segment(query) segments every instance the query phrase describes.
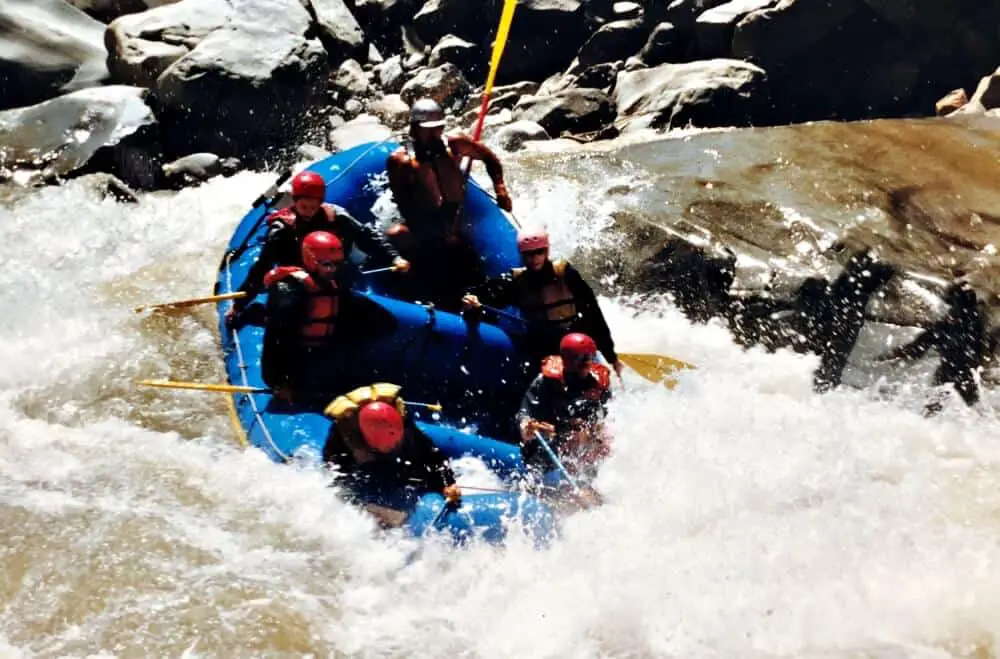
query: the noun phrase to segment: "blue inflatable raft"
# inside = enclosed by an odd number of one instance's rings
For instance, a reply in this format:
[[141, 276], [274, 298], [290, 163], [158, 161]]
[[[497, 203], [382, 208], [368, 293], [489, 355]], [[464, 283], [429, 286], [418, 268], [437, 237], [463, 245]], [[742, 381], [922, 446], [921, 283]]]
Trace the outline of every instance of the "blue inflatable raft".
[[[448, 459], [477, 456], [504, 479], [524, 471], [518, 446], [479, 433], [496, 432], [512, 415], [523, 388], [518, 349], [507, 334], [519, 328], [467, 321], [460, 316], [392, 297], [390, 278], [407, 275], [387, 274], [356, 279], [352, 294], [364, 316], [365, 334], [347, 347], [351, 362], [373, 376], [369, 380], [399, 383], [405, 399], [442, 402], [443, 413], [432, 415], [411, 407], [418, 424]], [[510, 518], [517, 518], [537, 544], [547, 542], [554, 530], [553, 511], [544, 503], [521, 493], [465, 494], [458, 510], [446, 509], [439, 493], [414, 497], [402, 491], [390, 502], [382, 494], [376, 503], [407, 511], [406, 528], [418, 537], [432, 530], [448, 533], [459, 543], [474, 535], [495, 543], [503, 541]], [[246, 442], [280, 463], [296, 457], [319, 458], [332, 422], [318, 410], [294, 409], [273, 404], [271, 394], [232, 394], [233, 417]], [[371, 208], [386, 187], [385, 160], [399, 145], [387, 142], [363, 145], [308, 166], [327, 180], [327, 201], [342, 206], [361, 222], [377, 222]], [[514, 227], [482, 189], [470, 181], [465, 203], [465, 229], [488, 276], [501, 274], [519, 263]], [[291, 202], [288, 198], [260, 198], [238, 224], [219, 269], [216, 295], [237, 291], [260, 251], [266, 229], [265, 216], [275, 208]], [[227, 329], [223, 316], [232, 302], [224, 301], [216, 306], [228, 381], [232, 384], [264, 388], [260, 366], [264, 329], [258, 323]], [[266, 293], [253, 302], [264, 305]]]

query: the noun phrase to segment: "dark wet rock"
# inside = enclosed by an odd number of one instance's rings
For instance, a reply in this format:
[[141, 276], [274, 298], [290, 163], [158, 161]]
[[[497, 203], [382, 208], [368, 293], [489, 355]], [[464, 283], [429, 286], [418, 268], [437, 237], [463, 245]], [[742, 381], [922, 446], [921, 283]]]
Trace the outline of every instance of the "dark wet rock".
[[707, 11], [726, 2], [728, 0], [655, 0], [647, 11], [648, 17], [658, 22], [670, 22], [684, 30], [691, 30], [698, 16]]
[[124, 86], [109, 86], [78, 91], [32, 106], [0, 112], [0, 178], [10, 178], [16, 170], [37, 172], [41, 178], [56, 179], [78, 171], [85, 173], [103, 171], [113, 174], [136, 187], [147, 189], [155, 187], [158, 181], [158, 167], [155, 163], [159, 146], [155, 140], [156, 120], [144, 99], [145, 89]]
[[682, 127], [690, 124], [701, 127], [750, 125], [763, 120], [767, 93], [767, 74], [757, 66], [736, 60], [719, 59], [683, 64], [664, 64], [654, 68], [619, 73], [614, 95], [620, 118], [626, 120], [628, 128], [659, 128]]
[[453, 64], [447, 63], [436, 67], [422, 69], [404, 85], [399, 95], [406, 103], [411, 104], [417, 99], [426, 97], [433, 98], [445, 109], [461, 106], [468, 97], [471, 87], [460, 70]]
[[485, 76], [484, 54], [481, 48], [473, 43], [452, 35], [446, 35], [433, 48], [428, 61], [429, 66], [434, 67], [447, 63], [455, 64], [466, 76], [479, 78]]
[[504, 150], [512, 152], [522, 149], [527, 142], [547, 140], [551, 139], [544, 127], [532, 121], [522, 120], [505, 125], [498, 130], [495, 136], [496, 141]]
[[345, 60], [338, 68], [332, 77], [329, 84], [329, 91], [338, 102], [342, 103], [349, 99], [356, 98], [363, 98], [369, 96], [370, 88], [368, 76], [359, 63], [354, 60]]
[[571, 87], [583, 89], [597, 89], [608, 91], [616, 82], [617, 75], [622, 68], [622, 63], [617, 61], [598, 64], [590, 67], [580, 72], [572, 82]]
[[83, 11], [100, 21], [108, 23], [117, 18], [124, 15], [142, 12], [160, 6], [179, 1], [177, 0], [67, 0], [70, 4]]
[[532, 121], [542, 126], [549, 135], [558, 136], [565, 132], [572, 133], [585, 133], [599, 130], [611, 122], [615, 116], [614, 104], [610, 97], [602, 91], [594, 89], [569, 89], [550, 96], [524, 97], [514, 108], [514, 119]]
[[[652, 30], [645, 43], [635, 55], [638, 66], [632, 68], [651, 67], [666, 63], [676, 63], [681, 61], [687, 44], [687, 39], [672, 23], [664, 22], [656, 25]], [[629, 68], [628, 62], [625, 68]]]
[[381, 64], [375, 67], [376, 77], [380, 87], [385, 92], [392, 94], [396, 94], [402, 89], [405, 79], [402, 63], [402, 58], [398, 55], [394, 55]]
[[733, 35], [737, 24], [744, 18], [755, 11], [766, 9], [777, 4], [779, 0], [731, 0], [706, 11], [697, 16], [693, 27], [694, 39], [698, 58], [707, 59], [731, 56]]
[[[292, 142], [313, 121], [310, 110], [322, 100], [327, 78], [327, 55], [320, 41], [309, 37], [313, 26], [310, 15], [298, 0], [245, 0], [234, 7], [225, 25], [211, 32], [157, 78], [151, 94], [151, 103], [162, 123], [170, 152], [174, 154], [209, 151], [225, 156], [248, 156], [253, 163], [272, 157]], [[165, 9], [203, 0], [184, 0]]]
[[103, 43], [104, 25], [63, 0], [5, 0], [0, 5], [0, 109], [28, 106], [70, 92], [102, 84], [108, 77]]
[[622, 60], [638, 51], [645, 42], [650, 33], [651, 27], [640, 18], [636, 19], [614, 21], [603, 25], [585, 42], [578, 53], [576, 61], [571, 69], [581, 70], [596, 64], [612, 62]]
[[351, 3], [354, 15], [358, 20], [368, 40], [375, 45], [383, 54], [398, 54], [403, 50], [402, 33], [403, 27], [412, 24], [413, 17], [422, 5], [422, 0], [355, 0]]
[[346, 59], [363, 59], [367, 56], [368, 45], [361, 27], [344, 0], [306, 0], [313, 14], [318, 35], [332, 62], [340, 62]]

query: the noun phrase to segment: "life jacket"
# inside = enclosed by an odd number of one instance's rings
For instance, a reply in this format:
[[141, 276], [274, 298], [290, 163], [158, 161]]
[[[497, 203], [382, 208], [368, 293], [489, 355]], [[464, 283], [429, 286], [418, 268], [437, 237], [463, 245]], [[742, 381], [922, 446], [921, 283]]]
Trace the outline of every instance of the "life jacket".
[[519, 283], [516, 304], [521, 310], [524, 317], [528, 322], [558, 326], [563, 329], [568, 329], [578, 316], [576, 302], [570, 289], [565, 280], [566, 269], [569, 264], [564, 260], [558, 259], [552, 262], [553, 277], [540, 288], [528, 286], [528, 281], [524, 279], [528, 268], [515, 268], [512, 272], [513, 279]]
[[309, 295], [309, 299], [307, 319], [302, 328], [301, 336], [306, 344], [321, 344], [335, 333], [337, 316], [339, 312], [340, 294], [339, 287], [335, 281], [329, 281], [326, 287], [320, 285], [313, 276], [303, 269], [295, 266], [280, 266], [270, 271], [264, 278], [264, 284], [268, 287], [277, 282], [291, 278], [301, 282]]
[[395, 406], [401, 415], [405, 414], [405, 403], [399, 395], [401, 386], [389, 383], [375, 383], [371, 385], [357, 388], [348, 393], [335, 398], [324, 410], [325, 414], [336, 421], [341, 421], [356, 415], [361, 406], [370, 402], [383, 402]]
[[[589, 367], [589, 373], [592, 377], [591, 385], [580, 392], [585, 399], [595, 401], [600, 400], [604, 393], [610, 388], [611, 380], [611, 371], [607, 365], [597, 362], [592, 362]], [[564, 375], [564, 362], [561, 356], [551, 355], [542, 360], [541, 373], [547, 379], [557, 382], [562, 385], [564, 390], [566, 386]]]

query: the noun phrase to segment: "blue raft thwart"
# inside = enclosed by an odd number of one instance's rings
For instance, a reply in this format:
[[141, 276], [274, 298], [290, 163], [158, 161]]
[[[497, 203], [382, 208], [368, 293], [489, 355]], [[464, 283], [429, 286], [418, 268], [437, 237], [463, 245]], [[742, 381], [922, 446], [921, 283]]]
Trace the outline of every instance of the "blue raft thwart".
[[[516, 321], [504, 320], [500, 326], [467, 322], [462, 316], [393, 297], [390, 278], [407, 275], [388, 274], [355, 279], [351, 295], [370, 327], [343, 347], [352, 364], [375, 380], [401, 384], [404, 399], [441, 402], [445, 411], [434, 416], [411, 407], [420, 427], [449, 460], [474, 455], [504, 479], [519, 475], [524, 471], [518, 446], [479, 433], [506, 427], [522, 391], [521, 354], [509, 334], [520, 329]], [[449, 533], [457, 543], [476, 535], [490, 542], [503, 542], [510, 519], [515, 517], [537, 544], [552, 536], [554, 529], [554, 513], [545, 503], [522, 493], [465, 494], [458, 510], [445, 510], [443, 497], [436, 493], [408, 498], [403, 491], [393, 505], [409, 513], [404, 527], [418, 537], [430, 531]], [[318, 410], [273, 405], [270, 394], [233, 394], [233, 411], [247, 443], [265, 452], [274, 462], [285, 462], [298, 455], [320, 455], [333, 422]], [[362, 145], [308, 166], [327, 180], [326, 201], [343, 207], [361, 222], [376, 223], [372, 208], [386, 188], [386, 159], [399, 145], [387, 142]], [[515, 228], [486, 192], [470, 181], [464, 208], [464, 228], [488, 276], [503, 274], [519, 264]], [[222, 302], [216, 307], [228, 382], [239, 385], [264, 388], [260, 364], [264, 329], [259, 323], [228, 328], [223, 317], [231, 302]], [[219, 270], [216, 294], [236, 292], [259, 254], [267, 230], [265, 217], [273, 209], [263, 200], [246, 214], [235, 230]], [[262, 293], [253, 303], [265, 304], [267, 295]]]

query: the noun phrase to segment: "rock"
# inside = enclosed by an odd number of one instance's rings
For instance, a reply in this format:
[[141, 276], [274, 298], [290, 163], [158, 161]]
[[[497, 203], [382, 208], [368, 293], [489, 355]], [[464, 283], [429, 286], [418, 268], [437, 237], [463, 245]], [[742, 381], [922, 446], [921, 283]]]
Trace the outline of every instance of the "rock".
[[525, 143], [531, 141], [547, 140], [552, 139], [541, 125], [532, 121], [523, 120], [514, 122], [500, 128], [495, 137], [496, 141], [504, 150], [512, 152], [522, 149]]
[[346, 101], [343, 105], [343, 111], [345, 118], [352, 119], [360, 115], [364, 110], [364, 105], [360, 100], [352, 98]]
[[639, 50], [649, 35], [650, 27], [641, 19], [615, 21], [602, 25], [583, 45], [577, 55], [577, 60], [574, 68], [582, 69], [597, 64], [622, 60]]
[[[224, 26], [214, 30], [197, 43], [190, 52], [174, 63], [157, 78], [149, 99], [167, 134], [169, 150], [174, 154], [208, 150], [223, 156], [235, 155], [249, 158], [254, 162], [273, 157], [275, 149], [283, 148], [310, 124], [309, 110], [321, 100], [327, 77], [327, 55], [320, 41], [308, 37], [312, 27], [310, 15], [298, 0], [242, 0], [232, 5], [232, 12]], [[183, 0], [169, 9], [193, 3], [201, 7], [207, 6], [207, 0]]]
[[144, 100], [145, 89], [125, 86], [108, 86], [77, 91], [33, 106], [0, 112], [0, 178], [8, 178], [13, 170], [36, 170], [45, 178], [58, 178], [79, 170], [86, 172], [107, 171], [140, 188], [154, 188], [158, 174], [151, 171], [152, 154], [156, 149], [151, 131], [155, 129], [155, 118]]
[[159, 76], [175, 62], [186, 55], [209, 35], [225, 26], [232, 14], [230, 5], [224, 0], [187, 1], [121, 17], [110, 24], [105, 34], [109, 68], [114, 81], [151, 88]]
[[937, 116], [946, 116], [960, 109], [968, 103], [969, 99], [964, 89], [959, 88], [950, 92], [939, 100], [935, 106], [935, 112]]
[[1000, 67], [993, 73], [982, 78], [978, 86], [971, 99], [971, 102], [978, 102], [987, 110], [1000, 107]]
[[654, 27], [646, 42], [636, 56], [642, 64], [648, 67], [653, 67], [665, 63], [679, 62], [685, 50], [686, 40], [680, 32], [672, 23], [663, 22]]
[[499, 6], [498, 0], [486, 0], [482, 2], [467, 2], [463, 0], [427, 0], [413, 18], [413, 27], [424, 42], [437, 43], [447, 35], [454, 35], [475, 43], [482, 43], [491, 29], [495, 29]]
[[378, 142], [389, 139], [393, 132], [387, 127], [379, 123], [376, 117], [369, 115], [361, 115], [331, 131], [329, 136], [330, 150], [334, 153], [352, 148], [361, 144], [372, 142]]
[[733, 35], [737, 24], [745, 17], [755, 11], [766, 9], [777, 4], [779, 0], [731, 0], [704, 12], [697, 17], [694, 26], [694, 34], [698, 57], [706, 59], [731, 56]]
[[585, 133], [599, 130], [615, 119], [614, 104], [610, 97], [602, 91], [594, 89], [568, 89], [552, 96], [540, 97], [525, 97], [515, 106], [514, 115], [515, 120], [525, 120], [534, 122], [542, 126], [548, 134], [558, 136], [565, 132], [574, 133]]
[[622, 62], [610, 62], [595, 65], [581, 72], [577, 77], [572, 86], [578, 88], [589, 88], [605, 90], [610, 90], [615, 83], [618, 73], [622, 68]]
[[227, 158], [223, 159], [213, 153], [195, 153], [178, 159], [162, 166], [162, 171], [167, 184], [176, 189], [200, 183], [219, 175], [230, 176], [237, 172], [242, 164], [238, 158]]
[[433, 98], [445, 109], [462, 105], [472, 89], [460, 70], [453, 64], [448, 63], [437, 67], [423, 69], [404, 85], [400, 94], [404, 102], [411, 105], [417, 99], [427, 97]]
[[384, 63], [385, 59], [379, 50], [371, 43], [368, 48], [367, 57], [367, 63], [373, 65], [378, 65]]
[[380, 99], [369, 104], [368, 109], [370, 113], [376, 117], [384, 124], [392, 129], [399, 130], [407, 128], [409, 123], [410, 106], [397, 94], [391, 94], [385, 96]]
[[97, 172], [79, 177], [86, 185], [106, 199], [110, 199], [118, 203], [139, 204], [139, 198], [136, 192], [125, 183], [113, 175], [101, 172]]
[[750, 125], [759, 122], [767, 105], [767, 76], [764, 70], [751, 64], [736, 60], [716, 59], [682, 64], [664, 64], [657, 67], [618, 74], [614, 95], [620, 119], [628, 119], [628, 130], [644, 128], [675, 128], [691, 124], [701, 127]]
[[370, 90], [368, 76], [356, 60], [345, 60], [338, 68], [330, 82], [329, 90], [341, 104], [349, 99], [366, 97]]
[[621, 20], [638, 19], [643, 17], [643, 10], [641, 5], [635, 2], [615, 2], [612, 7], [612, 10], [616, 20]]
[[67, 0], [70, 4], [99, 20], [107, 23], [123, 15], [142, 12], [157, 7], [177, 2], [179, 0]]
[[658, 22], [668, 22], [672, 23], [682, 30], [688, 30], [692, 29], [697, 18], [701, 14], [727, 2], [727, 0], [667, 0], [668, 4], [665, 11], [655, 11], [651, 17]]
[[5, 0], [0, 5], [0, 109], [30, 105], [69, 92], [99, 85], [108, 78], [103, 41], [104, 25], [63, 0]]
[[375, 68], [376, 77], [382, 90], [392, 94], [398, 93], [401, 89], [404, 83], [404, 72], [402, 66], [402, 61], [400, 55], [394, 55]]
[[422, 0], [355, 0], [352, 4], [354, 15], [360, 23], [367, 38], [383, 53], [398, 53], [403, 50], [401, 35], [403, 26], [411, 24], [414, 16], [422, 4]]
[[[769, 71], [797, 56], [801, 51], [817, 46], [827, 36], [863, 7], [862, 0], [844, 0], [839, 2], [819, 5], [793, 0], [783, 0], [774, 7], [750, 13], [738, 23], [733, 36], [732, 53], [734, 57], [751, 60]], [[823, 52], [820, 57], [828, 57], [828, 53]]]
[[484, 58], [481, 48], [470, 42], [453, 35], [446, 35], [433, 47], [428, 64], [433, 67], [448, 63], [454, 64], [465, 74], [479, 76], [485, 75]]
[[415, 71], [423, 66], [427, 59], [423, 53], [414, 53], [406, 57], [402, 64], [404, 71]]
[[345, 59], [363, 59], [367, 53], [367, 44], [361, 27], [343, 0], [306, 0], [311, 8], [320, 40], [333, 62], [339, 62]]

